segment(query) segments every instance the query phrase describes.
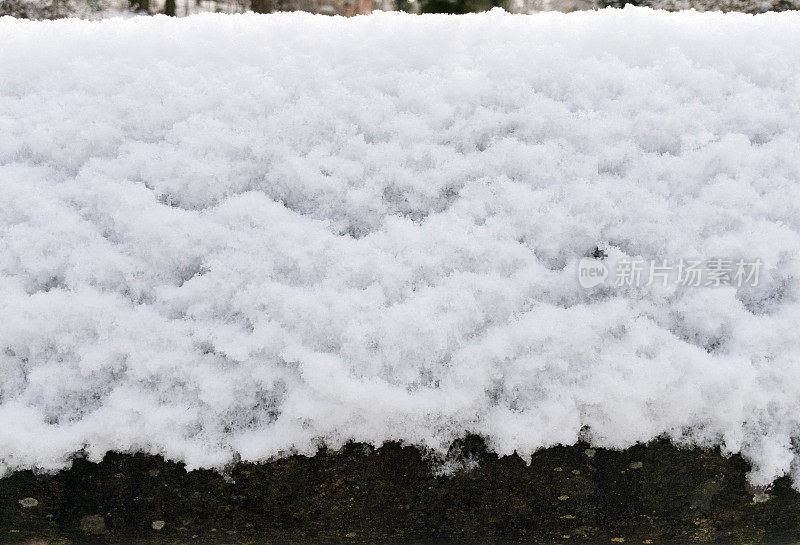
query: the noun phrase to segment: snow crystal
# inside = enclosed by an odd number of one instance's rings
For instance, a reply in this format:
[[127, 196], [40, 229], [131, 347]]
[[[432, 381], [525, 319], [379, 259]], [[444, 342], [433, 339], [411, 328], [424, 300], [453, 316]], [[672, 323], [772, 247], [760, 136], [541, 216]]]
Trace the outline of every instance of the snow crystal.
[[[221, 467], [235, 459], [259, 460], [346, 442], [399, 440], [445, 454], [452, 439], [480, 433], [497, 453], [528, 455], [540, 448], [585, 439], [594, 447], [622, 448], [664, 435], [677, 443], [740, 452], [753, 464], [752, 484], [764, 485], [787, 473], [800, 483], [800, 287], [800, 13], [745, 15], [624, 9], [570, 14], [423, 16], [384, 13], [350, 19], [293, 14], [34, 22], [0, 18], [0, 471], [32, 467], [49, 471], [64, 467], [77, 452], [97, 461], [107, 450], [156, 452], [194, 467]], [[763, 276], [757, 287], [616, 286], [582, 289], [576, 264], [598, 248], [613, 259], [761, 258]]]

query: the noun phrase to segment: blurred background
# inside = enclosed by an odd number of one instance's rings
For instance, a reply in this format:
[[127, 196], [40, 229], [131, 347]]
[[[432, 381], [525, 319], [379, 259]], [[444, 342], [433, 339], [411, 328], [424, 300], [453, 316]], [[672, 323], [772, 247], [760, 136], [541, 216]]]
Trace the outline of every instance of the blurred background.
[[184, 16], [204, 12], [216, 12], [233, 13], [251, 11], [259, 13], [300, 10], [318, 14], [348, 16], [367, 14], [375, 10], [420, 13], [464, 13], [485, 11], [497, 7], [513, 13], [531, 13], [541, 11], [560, 11], [564, 12], [609, 7], [623, 7], [625, 3], [669, 10], [695, 9], [699, 11], [715, 10], [754, 13], [800, 9], [800, 0], [0, 0], [0, 16], [9, 15], [14, 17], [34, 19], [53, 19], [67, 17], [76, 17], [96, 19], [112, 16], [127, 16], [165, 14], [171, 16]]

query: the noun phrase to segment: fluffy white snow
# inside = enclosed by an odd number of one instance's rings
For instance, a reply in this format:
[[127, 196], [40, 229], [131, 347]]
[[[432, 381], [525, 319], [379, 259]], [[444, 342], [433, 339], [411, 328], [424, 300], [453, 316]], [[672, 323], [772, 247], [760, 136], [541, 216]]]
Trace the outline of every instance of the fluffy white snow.
[[[678, 443], [741, 452], [753, 463], [752, 483], [764, 485], [789, 472], [800, 482], [800, 14], [724, 15], [627, 9], [572, 14], [436, 16], [384, 14], [348, 19], [292, 14], [34, 23], [0, 18], [0, 470], [63, 468], [77, 452], [98, 460], [109, 449], [157, 453], [198, 466], [221, 467], [235, 459], [258, 460], [345, 442], [399, 440], [441, 451], [465, 432], [482, 434], [496, 452], [527, 455], [542, 447], [585, 439], [597, 446], [622, 448], [663, 435]], [[579, 287], [576, 266], [598, 246], [614, 259], [760, 258], [764, 264], [758, 287]]]

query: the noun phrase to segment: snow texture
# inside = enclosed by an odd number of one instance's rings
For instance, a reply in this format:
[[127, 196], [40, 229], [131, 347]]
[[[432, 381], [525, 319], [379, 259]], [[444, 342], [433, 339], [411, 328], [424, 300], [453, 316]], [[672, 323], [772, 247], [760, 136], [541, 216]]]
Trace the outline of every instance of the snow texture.
[[[751, 482], [762, 486], [787, 473], [800, 483], [800, 211], [800, 14], [674, 13], [630, 8], [570, 14], [423, 16], [384, 13], [350, 19], [293, 14], [39, 22], [0, 19], [0, 470], [64, 468], [76, 454], [98, 460], [107, 450], [156, 452], [196, 467], [222, 468], [235, 459], [262, 460], [346, 442], [398, 440], [440, 452], [466, 432], [481, 434], [497, 453], [528, 456], [537, 449], [584, 439], [599, 447], [623, 448], [664, 435], [676, 443], [742, 453], [752, 463]], [[585, 290], [577, 283], [577, 262], [598, 247], [616, 259], [760, 258], [765, 264], [757, 287], [614, 286]]]

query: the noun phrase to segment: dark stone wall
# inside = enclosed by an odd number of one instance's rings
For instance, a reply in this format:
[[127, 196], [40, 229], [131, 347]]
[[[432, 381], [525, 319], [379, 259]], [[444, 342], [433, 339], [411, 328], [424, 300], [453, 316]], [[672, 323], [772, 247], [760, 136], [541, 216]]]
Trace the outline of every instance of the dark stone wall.
[[72, 468], [55, 475], [36, 475], [28, 470], [0, 479], [0, 543], [24, 543], [36, 540], [64, 545], [83, 543], [577, 543], [729, 543], [744, 544], [800, 542], [800, 495], [782, 478], [769, 491], [754, 491], [746, 485], [747, 464], [740, 457], [725, 458], [713, 451], [680, 450], [663, 441], [622, 451], [591, 450], [586, 444], [538, 451], [529, 466], [518, 456], [499, 457], [487, 451], [480, 438], [470, 437], [453, 445], [453, 458], [477, 462], [477, 468], [458, 470], [454, 476], [436, 476], [429, 461], [415, 448], [390, 443], [378, 449], [354, 443], [337, 452], [323, 450], [313, 457], [296, 456], [262, 464], [237, 464], [224, 474], [205, 470], [186, 472], [182, 466], [153, 456], [109, 453], [99, 465], [76, 459]]

